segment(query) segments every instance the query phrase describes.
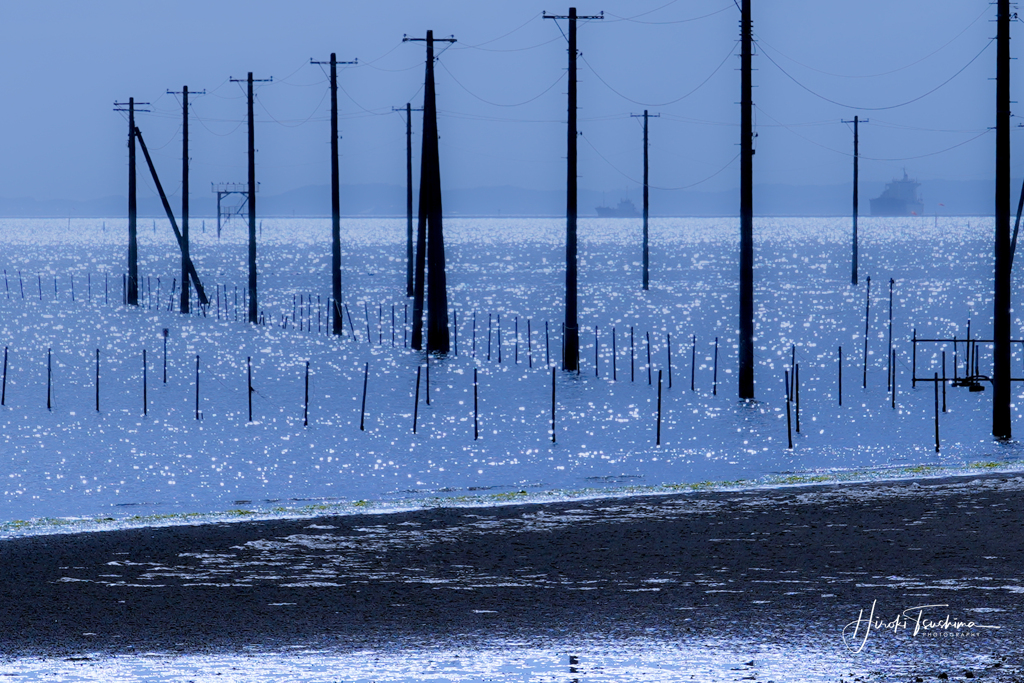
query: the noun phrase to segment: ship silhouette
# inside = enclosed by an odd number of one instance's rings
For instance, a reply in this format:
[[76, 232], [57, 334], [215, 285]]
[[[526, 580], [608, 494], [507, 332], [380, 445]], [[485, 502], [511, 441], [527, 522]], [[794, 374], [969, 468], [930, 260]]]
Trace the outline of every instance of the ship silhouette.
[[599, 217], [635, 218], [641, 215], [630, 199], [621, 199], [616, 207], [609, 207], [603, 206], [595, 207], [597, 213]]
[[904, 175], [902, 179], [895, 179], [886, 185], [885, 189], [879, 197], [870, 200], [872, 216], [910, 216], [923, 214], [923, 203], [918, 192], [920, 185], [916, 180], [910, 179], [904, 169]]

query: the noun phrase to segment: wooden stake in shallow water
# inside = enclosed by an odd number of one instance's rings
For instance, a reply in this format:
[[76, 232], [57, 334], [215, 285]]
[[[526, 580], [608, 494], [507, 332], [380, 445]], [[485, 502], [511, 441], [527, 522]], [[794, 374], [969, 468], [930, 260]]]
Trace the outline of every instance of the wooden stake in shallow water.
[[253, 392], [252, 381], [251, 357], [247, 357], [247, 385], [248, 389], [247, 393], [248, 397], [248, 422], [253, 422], [252, 411], [252, 396]]
[[648, 378], [649, 382], [649, 387], [652, 383], [652, 373], [651, 350], [650, 335], [649, 330], [646, 334], [647, 369]]
[[47, 409], [52, 411], [52, 400], [51, 383], [52, 379], [51, 358], [51, 349], [49, 347], [47, 353]]
[[422, 366], [417, 366], [417, 371], [414, 401], [414, 410], [413, 433], [417, 434], [418, 413], [420, 385]]
[[148, 415], [148, 374], [147, 354], [146, 349], [143, 349], [142, 355], [143, 369], [143, 400], [144, 416]]
[[473, 384], [473, 390], [474, 396], [473, 400], [474, 412], [474, 440], [478, 440], [479, 432], [479, 422], [478, 399], [478, 380], [477, 369], [474, 367]]
[[6, 383], [8, 360], [8, 347], [5, 346], [4, 353], [3, 375], [2, 384], [2, 390], [0, 390], [0, 406], [5, 405], [6, 395]]
[[718, 356], [718, 352], [719, 342], [717, 336], [714, 343], [714, 354], [713, 377], [713, 395], [717, 397], [717, 374]]
[[935, 450], [937, 454], [940, 450], [939, 417], [939, 394], [938, 373], [934, 373], [934, 414], [935, 436]]
[[[99, 386], [100, 372], [100, 351], [97, 347], [95, 351], [95, 408], [98, 413], [100, 410], [100, 391]], [[5, 366], [6, 364], [6, 349], [5, 351]]]
[[528, 359], [528, 367], [532, 369], [532, 328], [531, 321], [528, 317], [527, 322], [527, 335], [528, 347], [527, 351]]
[[795, 411], [796, 433], [800, 434], [800, 389], [799, 368], [799, 364], [794, 364], [793, 389], [795, 404]]
[[365, 412], [367, 392], [368, 382], [368, 362], [366, 362], [364, 370], [364, 381], [361, 407], [360, 430], [365, 432]]
[[842, 407], [842, 375], [843, 361], [842, 346], [838, 347], [837, 360], [838, 371], [837, 384], [837, 389], [838, 405]]
[[305, 364], [305, 381], [304, 404], [304, 426], [308, 426], [309, 387], [309, 375], [310, 363], [308, 360]]
[[672, 377], [671, 342], [671, 334], [667, 332], [667, 358], [668, 380], [668, 386], [671, 390], [672, 384]]
[[866, 389], [867, 371], [868, 347], [869, 323], [871, 278], [868, 275], [867, 280], [865, 307], [865, 323], [864, 340], [863, 363], [863, 388]]
[[784, 378], [786, 397], [787, 437], [788, 435], [788, 449], [793, 450], [792, 426], [791, 403], [791, 393], [789, 371], [785, 369], [784, 374]]
[[556, 432], [555, 428], [556, 422], [556, 375], [555, 368], [551, 367], [551, 418], [550, 422], [551, 426], [551, 437], [552, 443], [556, 443]]
[[657, 410], [656, 446], [660, 446], [661, 425], [662, 419], [662, 370], [659, 368], [658, 377], [658, 387]]
[[196, 358], [195, 390], [195, 419], [200, 420], [199, 399], [199, 379], [200, 361], [200, 357], [197, 353]]
[[612, 353], [613, 375], [613, 381], [617, 381], [617, 351], [616, 330], [614, 326], [612, 329]]

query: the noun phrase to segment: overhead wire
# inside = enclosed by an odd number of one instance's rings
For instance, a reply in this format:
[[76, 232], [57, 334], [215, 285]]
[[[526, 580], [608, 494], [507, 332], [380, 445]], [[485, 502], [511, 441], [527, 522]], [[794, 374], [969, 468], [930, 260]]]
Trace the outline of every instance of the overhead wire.
[[[712, 174], [696, 182], [682, 186], [676, 187], [666, 187], [648, 184], [648, 188], [666, 191], [678, 191], [688, 189], [707, 182], [726, 170], [730, 166], [740, 157], [739, 153], [723, 166]], [[620, 169], [603, 155], [590, 141], [586, 136], [580, 135], [584, 140], [599, 157], [607, 164], [625, 178], [637, 184], [643, 183], [632, 177]]]
[[444, 63], [440, 63], [441, 66], [464, 91], [480, 101], [493, 106], [504, 107], [518, 107], [532, 102], [540, 98], [561, 82], [567, 76], [567, 72], [562, 72], [554, 82], [538, 94], [526, 100], [516, 103], [500, 103], [491, 101], [477, 95], [464, 85], [447, 67]]
[[584, 57], [580, 57], [594, 75], [610, 90], [627, 101], [643, 106], [666, 106], [680, 101], [689, 97], [695, 93], [714, 77], [725, 64], [732, 55], [737, 41], [734, 41], [727, 54], [714, 70], [702, 81], [690, 91], [679, 97], [665, 102], [655, 103], [645, 102], [631, 98], [617, 90], [604, 79]]
[[983, 48], [962, 67], [941, 83], [934, 88], [918, 96], [904, 102], [897, 104], [878, 107], [866, 107], [854, 105], [837, 101], [820, 94], [802, 83], [782, 67], [772, 58], [770, 54], [761, 49], [761, 54], [765, 57], [786, 76], [801, 88], [818, 98], [835, 105], [850, 109], [865, 111], [879, 111], [899, 108], [916, 102], [932, 94], [946, 85], [953, 80], [970, 66], [994, 43], [996, 39], [990, 39], [985, 44]]
[[616, 23], [622, 21], [650, 25], [667, 25], [685, 23], [701, 20], [722, 13], [730, 8], [727, 6], [713, 12], [699, 16], [685, 19], [661, 21], [640, 21], [635, 18], [642, 16], [658, 11], [674, 3], [675, 0], [658, 8], [629, 17], [623, 17], [610, 12], [605, 14], [614, 18], [610, 23]]
[[841, 78], [859, 79], [866, 78], [874, 78], [893, 74], [914, 66], [928, 59], [944, 49], [954, 42], [991, 10], [986, 7], [979, 15], [952, 38], [937, 49], [910, 63], [892, 70], [875, 74], [857, 75], [838, 74], [825, 71], [803, 63], [783, 53], [758, 36], [758, 42], [767, 46], [781, 56], [800, 66], [825, 75]]

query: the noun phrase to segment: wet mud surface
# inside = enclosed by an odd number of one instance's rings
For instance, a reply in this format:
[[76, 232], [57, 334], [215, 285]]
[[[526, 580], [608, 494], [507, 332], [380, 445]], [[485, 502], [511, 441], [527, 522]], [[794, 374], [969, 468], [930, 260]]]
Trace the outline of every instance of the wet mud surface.
[[0, 650], [7, 656], [73, 657], [82, 653], [281, 651], [295, 645], [343, 650], [365, 647], [421, 647], [508, 638], [533, 643], [589, 637], [674, 641], [728, 638], [776, 644], [813, 640], [824, 648], [855, 649], [865, 633], [843, 640], [843, 627], [875, 610], [875, 619], [890, 622], [910, 607], [930, 605], [923, 616], [999, 627], [936, 627], [912, 635], [913, 624], [871, 631], [863, 652], [914, 660], [928, 681], [930, 662], [962, 656], [967, 665], [949, 676], [1016, 681], [1024, 634], [1020, 607], [1024, 599], [1024, 478], [995, 476], [606, 499], [484, 508], [443, 508], [407, 513], [138, 529], [9, 539], [0, 542]]

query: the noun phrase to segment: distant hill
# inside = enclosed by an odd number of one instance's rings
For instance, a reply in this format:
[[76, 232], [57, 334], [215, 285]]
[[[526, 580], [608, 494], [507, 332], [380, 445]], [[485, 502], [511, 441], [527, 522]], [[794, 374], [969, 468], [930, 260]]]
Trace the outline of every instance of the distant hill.
[[[565, 210], [564, 189], [536, 190], [508, 186], [445, 189], [443, 199], [445, 216], [562, 216]], [[852, 207], [851, 185], [796, 186], [795, 185], [754, 185], [754, 215], [831, 216], [850, 215]], [[992, 181], [965, 181], [921, 180], [926, 215], [988, 215], [992, 213], [994, 185]], [[123, 195], [83, 201], [0, 197], [0, 217], [114, 217], [126, 215], [127, 200]], [[717, 192], [667, 191], [651, 189], [651, 216], [734, 216], [738, 214], [738, 189]], [[366, 184], [342, 186], [341, 191], [342, 214], [346, 216], [405, 216], [405, 187], [397, 185]], [[330, 216], [329, 186], [305, 186], [277, 194], [259, 194], [258, 207], [260, 216]], [[642, 199], [640, 187], [626, 192], [602, 192], [584, 189], [579, 191], [579, 212], [581, 216], [595, 216], [597, 205], [615, 205], [620, 199], [629, 198], [640, 208]], [[191, 215], [196, 218], [215, 218], [216, 204], [215, 195], [196, 193], [191, 196]], [[879, 195], [884, 187], [884, 182], [864, 181], [860, 188], [860, 215], [870, 215], [869, 199]], [[148, 196], [139, 198], [139, 217], [162, 217], [164, 213], [158, 198]], [[224, 207], [239, 204], [237, 195], [224, 200]], [[181, 199], [171, 198], [176, 213]], [[1021, 181], [1013, 180], [1014, 188], [1019, 187]]]

